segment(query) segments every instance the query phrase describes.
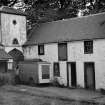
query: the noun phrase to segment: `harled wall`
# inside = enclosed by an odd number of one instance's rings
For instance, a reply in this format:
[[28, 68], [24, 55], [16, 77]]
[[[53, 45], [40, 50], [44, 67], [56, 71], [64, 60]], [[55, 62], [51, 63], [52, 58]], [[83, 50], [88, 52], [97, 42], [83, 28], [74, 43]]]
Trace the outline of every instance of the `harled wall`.
[[[53, 70], [53, 62], [59, 62], [60, 66], [60, 75], [63, 79], [64, 84], [67, 85], [67, 62], [76, 62], [76, 68], [77, 82], [77, 86], [84, 87], [84, 62], [94, 62], [95, 64], [95, 81], [96, 89], [103, 88], [105, 88], [105, 69], [104, 71], [105, 67], [105, 39], [98, 39], [93, 41], [93, 54], [84, 54], [84, 41], [80, 41], [68, 42], [67, 44], [68, 61], [58, 61], [58, 47], [57, 43], [47, 44], [45, 44], [45, 55], [40, 55], [39, 57], [38, 53], [38, 49], [37, 45], [35, 46], [30, 46], [25, 48], [24, 51], [25, 59], [28, 59], [39, 58], [52, 63], [52, 72]], [[69, 76], [71, 76], [70, 74]]]

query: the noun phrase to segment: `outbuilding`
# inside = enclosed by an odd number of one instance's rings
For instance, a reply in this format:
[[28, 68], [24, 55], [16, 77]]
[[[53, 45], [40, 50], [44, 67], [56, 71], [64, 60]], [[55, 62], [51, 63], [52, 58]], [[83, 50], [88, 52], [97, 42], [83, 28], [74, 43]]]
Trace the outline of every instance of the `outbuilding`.
[[4, 73], [7, 72], [9, 71], [7, 70], [12, 70], [13, 68], [13, 58], [4, 50], [4, 46], [0, 43], [0, 72]]

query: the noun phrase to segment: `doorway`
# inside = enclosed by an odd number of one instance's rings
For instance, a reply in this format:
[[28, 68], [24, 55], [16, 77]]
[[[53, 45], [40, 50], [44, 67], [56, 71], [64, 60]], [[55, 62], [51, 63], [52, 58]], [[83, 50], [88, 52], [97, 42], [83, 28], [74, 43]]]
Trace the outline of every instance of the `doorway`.
[[84, 80], [85, 84], [85, 88], [93, 90], [95, 89], [95, 75], [94, 62], [85, 62], [84, 65], [84, 76], [85, 82]]
[[76, 62], [67, 62], [67, 86], [70, 87], [68, 86], [75, 87], [76, 87], [77, 83], [76, 74]]
[[22, 52], [19, 50], [15, 48], [16, 49], [11, 50], [8, 54], [12, 56], [13, 60], [13, 68], [15, 68], [19, 62], [19, 61], [23, 61], [24, 60], [24, 56]]
[[7, 72], [7, 61], [0, 61], [0, 72], [4, 72], [2, 73]]

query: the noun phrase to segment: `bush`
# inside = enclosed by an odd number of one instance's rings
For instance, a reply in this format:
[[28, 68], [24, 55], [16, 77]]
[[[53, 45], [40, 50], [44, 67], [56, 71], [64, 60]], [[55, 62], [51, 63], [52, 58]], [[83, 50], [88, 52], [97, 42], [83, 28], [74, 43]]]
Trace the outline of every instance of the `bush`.
[[61, 77], [54, 77], [52, 81], [51, 81], [53, 86], [61, 87], [65, 87], [64, 86], [63, 78]]
[[105, 95], [105, 89], [101, 88], [100, 87], [100, 92]]
[[14, 75], [11, 73], [0, 73], [0, 86], [7, 84], [14, 84]]

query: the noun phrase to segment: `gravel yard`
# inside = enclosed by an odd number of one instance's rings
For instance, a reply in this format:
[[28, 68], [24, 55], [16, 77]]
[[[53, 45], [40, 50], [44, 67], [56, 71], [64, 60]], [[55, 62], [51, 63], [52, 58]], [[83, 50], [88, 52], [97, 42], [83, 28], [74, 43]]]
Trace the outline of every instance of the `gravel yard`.
[[[87, 101], [87, 103], [85, 99], [85, 101], [81, 100], [82, 98], [74, 100], [69, 98], [68, 95], [68, 93], [64, 93], [67, 94], [67, 98], [64, 94], [64, 97], [62, 93], [62, 96], [61, 94], [57, 94], [57, 92], [56, 92], [58, 88], [57, 89], [52, 87], [32, 87], [20, 85], [16, 86], [10, 86], [6, 85], [1, 87], [0, 88], [0, 105], [99, 105], [98, 103], [96, 104], [93, 102], [95, 101], [91, 102]], [[96, 98], [101, 94], [97, 93], [95, 94], [96, 96]], [[68, 90], [69, 89], [64, 89], [64, 92], [67, 92]], [[63, 88], [59, 89], [61, 90], [62, 89], [63, 91]], [[103, 98], [103, 94], [101, 97]], [[54, 90], [55, 92], [55, 93], [53, 92]], [[74, 94], [73, 92], [72, 95]], [[102, 105], [104, 104], [99, 104]], [[91, 93], [93, 94], [95, 93]], [[94, 95], [93, 96], [95, 97]]]

